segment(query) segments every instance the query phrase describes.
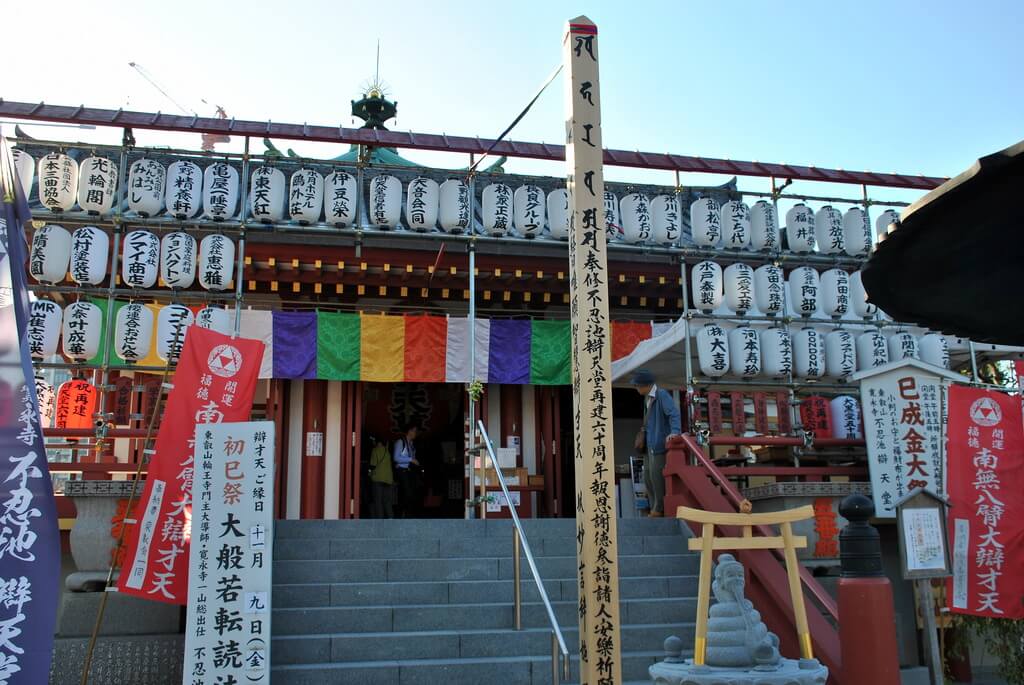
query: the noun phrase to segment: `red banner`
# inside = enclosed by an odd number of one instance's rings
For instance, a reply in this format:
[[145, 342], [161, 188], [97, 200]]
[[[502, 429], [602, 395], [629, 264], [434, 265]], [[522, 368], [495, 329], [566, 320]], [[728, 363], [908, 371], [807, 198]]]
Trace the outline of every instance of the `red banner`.
[[949, 391], [948, 464], [947, 490], [950, 499], [949, 532], [953, 572], [947, 592], [952, 611], [982, 616], [1017, 619], [1024, 618], [1024, 576], [1019, 571], [1024, 565], [1024, 490], [1020, 487], [1024, 477], [1024, 427], [1020, 397], [954, 385]]
[[158, 601], [177, 604], [186, 604], [191, 526], [191, 499], [195, 426], [199, 423], [239, 422], [249, 419], [264, 348], [262, 341], [234, 338], [197, 326], [189, 326], [185, 341], [149, 464], [143, 495], [137, 508], [139, 519], [128, 535], [118, 587], [120, 592]]

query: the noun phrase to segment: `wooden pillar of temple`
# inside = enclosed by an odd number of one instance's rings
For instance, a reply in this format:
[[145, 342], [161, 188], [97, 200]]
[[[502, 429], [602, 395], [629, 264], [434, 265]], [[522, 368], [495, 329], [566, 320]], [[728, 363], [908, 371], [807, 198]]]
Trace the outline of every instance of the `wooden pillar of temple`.
[[324, 510], [324, 474], [325, 468], [324, 445], [324, 435], [326, 420], [326, 401], [327, 381], [307, 379], [303, 382], [302, 403], [302, 434], [301, 449], [302, 459], [301, 472], [302, 484], [300, 504], [300, 517], [304, 519], [316, 519], [323, 518]]
[[520, 448], [517, 453], [516, 466], [523, 466], [523, 451], [521, 442], [523, 433], [522, 390], [522, 385], [501, 384], [500, 389], [500, 447], [508, 447], [512, 446], [510, 438], [518, 438]]

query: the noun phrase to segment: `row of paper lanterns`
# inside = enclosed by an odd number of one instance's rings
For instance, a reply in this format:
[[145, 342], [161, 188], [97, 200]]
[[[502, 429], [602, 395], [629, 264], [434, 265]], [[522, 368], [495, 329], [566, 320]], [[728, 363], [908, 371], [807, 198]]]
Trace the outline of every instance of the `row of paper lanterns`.
[[759, 330], [749, 326], [741, 326], [728, 331], [718, 324], [710, 323], [698, 329], [695, 336], [700, 370], [703, 375], [712, 378], [729, 375], [744, 378], [766, 377], [777, 378], [792, 375], [798, 378], [846, 378], [856, 372], [873, 368], [905, 358], [914, 358], [941, 368], [949, 368], [948, 344], [944, 336], [930, 332], [920, 337], [904, 331], [887, 336], [877, 329], [856, 335], [847, 329], [839, 328], [825, 334], [811, 327], [802, 328], [791, 335], [784, 329], [776, 327]]
[[[228, 162], [214, 162], [203, 169], [188, 159], [175, 161], [167, 169], [156, 159], [141, 158], [128, 168], [127, 209], [147, 218], [165, 213], [182, 221], [201, 217], [216, 221], [234, 218], [239, 206], [239, 171]], [[289, 218], [302, 224], [326, 223], [344, 228], [357, 222], [357, 177], [339, 169], [325, 176], [307, 166], [295, 170], [287, 180], [281, 168], [260, 165], [251, 173], [247, 210], [256, 222], [277, 223]], [[524, 185], [514, 190], [504, 183], [491, 183], [481, 193], [482, 230], [497, 237], [515, 234], [529, 238], [541, 236], [547, 226], [553, 239], [568, 240], [571, 221], [568, 191], [559, 188], [547, 194], [536, 185]], [[780, 230], [773, 204], [762, 200], [750, 206], [736, 199], [720, 206], [713, 198], [700, 198], [689, 206], [692, 241], [699, 247], [736, 249], [773, 250], [781, 248]], [[112, 212], [117, 182], [116, 163], [103, 157], [89, 157], [80, 164], [64, 153], [51, 153], [39, 160], [39, 199], [43, 206], [57, 212], [72, 210], [76, 203], [84, 211], [97, 215]], [[799, 253], [866, 255], [874, 241], [867, 212], [854, 206], [844, 214], [828, 204], [815, 212], [801, 202], [787, 211], [785, 225], [788, 248]], [[608, 238], [629, 243], [671, 245], [678, 243], [683, 231], [681, 208], [677, 195], [629, 193], [620, 200], [612, 192], [605, 192], [605, 214]], [[471, 224], [469, 186], [462, 180], [450, 179], [441, 183], [421, 176], [408, 182], [405, 194], [405, 226], [414, 231], [430, 231], [437, 227], [449, 233], [465, 233]], [[402, 220], [403, 188], [398, 177], [381, 173], [370, 180], [366, 218], [371, 228], [394, 230]], [[32, 157], [17, 150], [16, 167], [29, 188], [34, 168]], [[896, 212], [887, 209], [876, 220], [877, 234], [899, 220]]]
[[[234, 278], [235, 260], [235, 245], [231, 239], [221, 234], [208, 234], [198, 244], [192, 236], [180, 231], [168, 233], [161, 239], [150, 231], [136, 230], [125, 234], [121, 257], [121, 279], [124, 284], [133, 288], [152, 288], [159, 277], [170, 288], [190, 288], [197, 278], [201, 286], [207, 290], [220, 291], [230, 289]], [[74, 282], [81, 285], [96, 285], [104, 281], [108, 275], [109, 237], [105, 230], [92, 226], [84, 226], [72, 232], [57, 224], [47, 224], [33, 233], [29, 262], [29, 272], [37, 281], [53, 284], [63, 281], [68, 272]]]
[[[787, 279], [782, 269], [774, 264], [765, 264], [755, 269], [745, 263], [735, 263], [723, 268], [715, 261], [703, 261], [692, 265], [690, 276], [691, 300], [694, 308], [707, 312], [715, 311], [723, 305], [729, 310], [739, 315], [752, 311], [765, 315], [775, 315], [787, 310], [795, 315], [810, 317], [820, 313], [830, 317], [841, 318], [851, 312], [858, 318], [870, 318], [877, 312], [877, 307], [868, 303], [860, 272], [849, 273], [837, 268], [820, 272], [810, 267], [798, 267], [791, 270]], [[789, 296], [788, 308], [784, 299]]]
[[[196, 314], [189, 308], [179, 304], [173, 304], [161, 308], [156, 316], [150, 308], [140, 303], [130, 303], [120, 307], [115, 318], [113, 337], [113, 350], [118, 357], [129, 362], [135, 362], [148, 356], [155, 333], [156, 339], [155, 352], [164, 361], [180, 354], [187, 327], [194, 324], [228, 335], [233, 332], [234, 314], [224, 308], [204, 307]], [[46, 359], [57, 353], [59, 338], [63, 355], [74, 361], [84, 361], [95, 357], [101, 350], [103, 326], [103, 311], [91, 302], [80, 301], [69, 305], [62, 311], [59, 305], [49, 300], [37, 300], [31, 303], [27, 334], [30, 353], [35, 359]]]

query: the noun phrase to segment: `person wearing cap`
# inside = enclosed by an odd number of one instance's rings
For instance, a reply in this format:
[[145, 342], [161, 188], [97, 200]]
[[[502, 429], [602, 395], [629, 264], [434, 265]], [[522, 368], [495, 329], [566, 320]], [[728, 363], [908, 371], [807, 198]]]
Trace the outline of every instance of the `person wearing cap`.
[[635, 372], [632, 378], [632, 384], [644, 399], [645, 403], [643, 426], [641, 430], [646, 454], [644, 465], [644, 478], [650, 504], [649, 517], [662, 517], [664, 513], [664, 502], [665, 486], [664, 475], [666, 447], [667, 439], [681, 434], [681, 419], [679, 409], [669, 392], [657, 386], [654, 375], [648, 370], [640, 369]]

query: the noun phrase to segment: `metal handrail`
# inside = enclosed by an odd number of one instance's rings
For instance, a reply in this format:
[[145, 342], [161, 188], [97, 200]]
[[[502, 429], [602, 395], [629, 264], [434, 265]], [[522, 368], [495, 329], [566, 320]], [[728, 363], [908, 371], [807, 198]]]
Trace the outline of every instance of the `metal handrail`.
[[[560, 683], [562, 678], [569, 681], [570, 673], [570, 656], [562, 633], [542, 581], [531, 549], [501, 470], [490, 439], [482, 420], [478, 420], [478, 428], [494, 469], [495, 474], [508, 506], [513, 524], [514, 618], [516, 630], [521, 630], [521, 595], [520, 546], [525, 556], [546, 612], [552, 631], [552, 684]], [[486, 470], [483, 468], [483, 477], [486, 482]], [[560, 678], [559, 657], [562, 665]]]

